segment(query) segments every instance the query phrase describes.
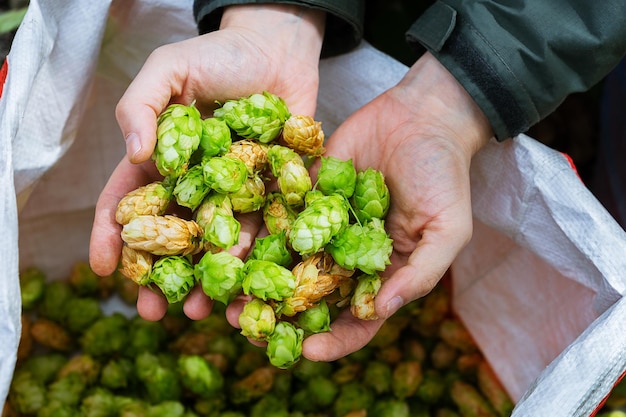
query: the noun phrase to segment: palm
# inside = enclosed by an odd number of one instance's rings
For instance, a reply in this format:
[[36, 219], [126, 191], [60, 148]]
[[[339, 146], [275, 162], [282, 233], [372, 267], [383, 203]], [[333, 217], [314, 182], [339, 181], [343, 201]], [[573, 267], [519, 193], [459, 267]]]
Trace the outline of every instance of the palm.
[[[391, 194], [391, 206], [385, 224], [394, 242], [392, 263], [384, 274], [387, 279], [377, 298], [377, 312], [383, 317], [387, 317], [386, 304], [392, 298], [401, 295], [403, 304], [426, 294], [435, 286], [458, 252], [466, 243], [471, 233], [471, 217], [467, 158], [446, 139], [431, 134], [431, 123], [426, 113], [420, 114], [396, 101], [392, 94], [384, 94], [359, 110], [341, 125], [329, 140], [326, 153], [345, 159], [352, 158], [357, 169], [376, 168], [384, 174]], [[311, 358], [323, 360], [335, 359], [358, 349], [372, 338], [383, 321], [362, 322], [344, 313], [333, 325], [333, 332], [314, 336], [306, 340], [304, 353]]]

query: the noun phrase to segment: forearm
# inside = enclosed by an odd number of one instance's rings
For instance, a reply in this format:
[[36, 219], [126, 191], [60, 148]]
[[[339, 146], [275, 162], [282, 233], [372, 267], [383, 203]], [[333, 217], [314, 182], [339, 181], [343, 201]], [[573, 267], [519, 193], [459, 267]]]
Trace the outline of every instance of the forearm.
[[229, 7], [236, 5], [260, 6], [265, 7], [269, 5], [282, 6], [297, 6], [325, 12], [326, 16], [326, 22], [324, 32], [324, 40], [321, 53], [324, 57], [348, 51], [356, 46], [360, 41], [363, 35], [364, 1], [360, 0], [323, 1], [313, 0], [302, 1], [294, 0], [278, 0], [268, 1], [261, 4], [253, 0], [195, 0], [193, 9], [200, 34], [217, 30], [220, 26], [224, 11]]
[[390, 90], [391, 94], [396, 95], [400, 101], [412, 111], [420, 121], [420, 128], [426, 130], [423, 134], [432, 137], [444, 137], [453, 138], [469, 159], [493, 137], [493, 130], [489, 120], [473, 98], [449, 71], [431, 54], [427, 52], [412, 66], [397, 86]]
[[236, 29], [256, 32], [262, 39], [266, 39], [274, 44], [282, 51], [297, 60], [304, 61], [310, 61], [317, 65], [321, 52], [325, 23], [325, 12], [315, 9], [293, 5], [265, 4], [259, 5], [247, 4], [229, 6], [225, 8], [220, 25], [220, 29]]

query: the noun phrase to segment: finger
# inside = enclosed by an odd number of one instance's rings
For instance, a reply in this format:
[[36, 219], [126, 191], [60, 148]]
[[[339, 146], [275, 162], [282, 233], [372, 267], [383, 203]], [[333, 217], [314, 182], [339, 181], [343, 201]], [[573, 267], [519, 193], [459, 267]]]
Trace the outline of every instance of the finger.
[[225, 314], [227, 320], [229, 324], [235, 328], [241, 328], [238, 320], [243, 308], [247, 302], [251, 300], [250, 296], [244, 294], [240, 294], [227, 306]]
[[163, 318], [167, 311], [168, 303], [163, 295], [145, 286], [140, 286], [139, 288], [137, 304], [137, 313], [144, 319], [150, 321], [157, 321]]
[[254, 213], [249, 213], [237, 214], [236, 217], [240, 224], [240, 230], [238, 243], [229, 249], [229, 252], [233, 255], [244, 259], [248, 253], [254, 242], [256, 237], [258, 237], [263, 225], [263, 220], [262, 215], [259, 211]]
[[89, 259], [91, 267], [95, 273], [101, 276], [111, 275], [117, 267], [122, 246], [120, 235], [122, 228], [115, 220], [115, 213], [119, 202], [126, 193], [145, 183], [147, 173], [137, 174], [137, 167], [133, 167], [125, 157], [118, 165], [100, 195], [96, 204], [93, 224], [90, 238]]
[[159, 48], [151, 54], [118, 103], [115, 110], [116, 118], [126, 143], [127, 155], [130, 161], [134, 163], [139, 163], [149, 160], [156, 143], [157, 116], [167, 107], [173, 97], [181, 92], [183, 81], [186, 76], [180, 67], [170, 65], [172, 62], [176, 62], [169, 52], [170, 48]]
[[395, 270], [389, 279], [384, 282], [376, 297], [376, 311], [380, 317], [387, 318], [394, 314], [398, 309], [409, 302], [427, 295], [439, 281], [460, 251], [465, 245], [471, 235], [471, 229], [465, 233], [461, 229], [455, 228], [452, 234], [427, 230], [420, 240], [415, 250], [409, 257], [405, 265]]
[[211, 313], [214, 303], [214, 301], [203, 292], [201, 285], [196, 285], [186, 297], [183, 306], [183, 310], [186, 316], [192, 320], [200, 320], [208, 317]]
[[384, 322], [384, 320], [360, 320], [353, 316], [349, 309], [345, 309], [331, 325], [331, 331], [312, 335], [306, 338], [303, 343], [303, 356], [312, 361], [333, 361], [339, 359], [364, 347], [374, 336]]

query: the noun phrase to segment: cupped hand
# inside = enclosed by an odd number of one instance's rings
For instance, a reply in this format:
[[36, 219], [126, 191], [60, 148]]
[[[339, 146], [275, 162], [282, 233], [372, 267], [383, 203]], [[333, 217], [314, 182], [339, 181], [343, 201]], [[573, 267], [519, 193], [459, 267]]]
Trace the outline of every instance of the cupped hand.
[[471, 158], [492, 136], [490, 125], [482, 112], [453, 77], [432, 55], [426, 54], [409, 71], [401, 82], [355, 112], [334, 132], [327, 145], [327, 154], [344, 159], [352, 159], [358, 171], [370, 167], [380, 170], [384, 174], [391, 196], [391, 204], [385, 225], [393, 241], [391, 264], [383, 274], [385, 280], [376, 298], [376, 310], [380, 319], [373, 321], [357, 320], [347, 309], [332, 323], [332, 331], [310, 336], [304, 342], [303, 355], [309, 359], [326, 361], [338, 359], [363, 347], [371, 340], [385, 320], [402, 306], [429, 293], [439, 281], [462, 248], [466, 245], [472, 235], [472, 221], [469, 174]]
[[[324, 27], [324, 16], [322, 12], [297, 6], [279, 5], [247, 5], [229, 7], [224, 11], [220, 30], [177, 43], [160, 47], [151, 54], [116, 106], [116, 116], [127, 146], [127, 154], [112, 174], [97, 202], [90, 243], [90, 265], [98, 275], [109, 275], [117, 268], [122, 246], [121, 227], [115, 221], [115, 211], [120, 200], [126, 193], [140, 186], [161, 178], [150, 160], [156, 141], [157, 116], [171, 103], [194, 104], [208, 118], [218, 102], [268, 91], [283, 98], [292, 113], [313, 115], [315, 111], [319, 76], [318, 67]], [[146, 288], [141, 288], [137, 305], [139, 314], [150, 320], [158, 320], [166, 313], [167, 303], [161, 296]], [[185, 313], [196, 320], [210, 314], [211, 302], [196, 287], [185, 301]], [[231, 251], [242, 255], [253, 241], [262, 222], [252, 216], [242, 216], [241, 238], [238, 246]]]

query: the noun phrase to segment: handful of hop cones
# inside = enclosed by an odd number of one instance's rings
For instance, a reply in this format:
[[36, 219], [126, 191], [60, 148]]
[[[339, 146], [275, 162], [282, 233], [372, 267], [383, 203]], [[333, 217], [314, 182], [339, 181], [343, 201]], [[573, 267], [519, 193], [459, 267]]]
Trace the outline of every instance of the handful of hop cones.
[[[194, 105], [171, 104], [158, 118], [157, 141], [152, 158], [163, 179], [131, 191], [119, 202], [115, 220], [123, 226], [121, 236], [124, 242], [120, 271], [139, 285], [159, 288], [170, 304], [181, 301], [197, 283], [211, 299], [227, 304], [240, 292], [254, 297], [246, 306], [239, 318], [243, 336], [267, 343], [267, 354], [272, 364], [285, 369], [300, 359], [304, 336], [330, 330], [330, 306], [349, 307], [354, 316], [366, 320], [376, 319], [374, 299], [381, 285], [380, 273], [390, 262], [392, 242], [383, 224], [389, 206], [390, 196], [382, 173], [371, 168], [358, 172], [351, 161], [324, 155], [324, 134], [320, 123], [309, 116], [291, 114], [283, 99], [268, 92], [227, 101], [214, 111], [213, 117], [203, 118]], [[247, 258], [243, 260], [227, 251], [239, 242], [240, 225], [236, 213], [261, 212], [269, 235], [257, 239]], [[317, 157], [321, 162], [316, 183], [312, 183], [307, 167]], [[276, 183], [276, 189], [269, 192], [269, 183]]]

